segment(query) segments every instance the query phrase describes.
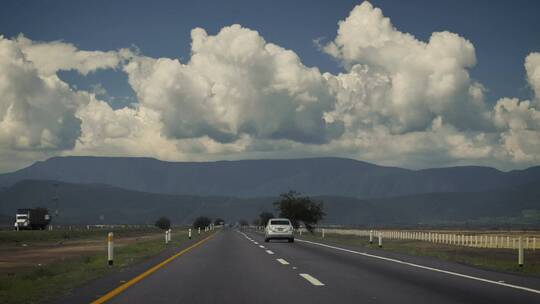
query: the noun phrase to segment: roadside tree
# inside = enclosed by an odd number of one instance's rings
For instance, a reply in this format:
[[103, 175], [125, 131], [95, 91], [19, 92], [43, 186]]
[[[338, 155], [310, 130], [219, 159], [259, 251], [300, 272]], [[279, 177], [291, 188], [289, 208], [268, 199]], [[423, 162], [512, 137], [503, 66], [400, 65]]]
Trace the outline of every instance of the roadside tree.
[[193, 223], [193, 228], [196, 229], [200, 228], [203, 229], [206, 227], [207, 227], [212, 223], [211, 219], [205, 216], [199, 216], [198, 219], [197, 217]]
[[163, 230], [167, 230], [171, 227], [171, 223], [169, 219], [166, 217], [161, 217], [155, 222], [155, 226]]
[[269, 220], [269, 219], [274, 218], [274, 214], [270, 212], [264, 211], [259, 214], [259, 224], [262, 226], [266, 226]]
[[299, 227], [301, 221], [309, 231], [313, 233], [313, 225], [317, 224], [326, 215], [323, 211], [323, 202], [316, 202], [307, 196], [301, 196], [301, 194], [292, 190], [288, 192], [281, 194], [278, 202], [277, 200], [274, 204], [280, 213], [280, 217], [288, 218], [292, 223], [295, 228]]

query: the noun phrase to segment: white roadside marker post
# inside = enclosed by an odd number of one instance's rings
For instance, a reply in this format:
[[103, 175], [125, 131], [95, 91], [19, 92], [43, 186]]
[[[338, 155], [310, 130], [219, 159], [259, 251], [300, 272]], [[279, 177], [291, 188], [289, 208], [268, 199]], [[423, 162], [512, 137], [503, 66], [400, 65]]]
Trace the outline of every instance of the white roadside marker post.
[[519, 267], [523, 267], [524, 262], [523, 249], [523, 240], [521, 236], [520, 236], [518, 240], [518, 245], [519, 249], [518, 250], [518, 261]]
[[165, 244], [168, 244], [168, 235], [169, 231], [167, 229], [165, 232]]
[[113, 237], [113, 232], [109, 232], [108, 235], [108, 265], [111, 266], [113, 265], [114, 244]]
[[322, 228], [322, 238], [326, 237], [325, 236], [325, 230], [326, 229]]
[[188, 231], [188, 238], [191, 239], [192, 238], [191, 233], [191, 228], [189, 228]]
[[378, 244], [379, 248], [382, 248], [382, 234], [383, 233], [379, 232], [378, 239]]
[[201, 229], [199, 225], [198, 229], [198, 233], [200, 236]]
[[369, 237], [369, 243], [372, 244], [373, 242], [373, 230], [370, 230]]

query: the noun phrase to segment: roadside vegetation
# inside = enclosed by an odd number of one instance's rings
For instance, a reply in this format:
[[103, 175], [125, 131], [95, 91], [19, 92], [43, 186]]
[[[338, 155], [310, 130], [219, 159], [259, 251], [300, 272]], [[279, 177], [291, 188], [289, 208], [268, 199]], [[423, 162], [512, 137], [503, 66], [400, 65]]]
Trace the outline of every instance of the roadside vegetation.
[[471, 247], [451, 246], [443, 244], [411, 240], [383, 240], [383, 245], [380, 249], [375, 238], [373, 244], [369, 244], [368, 238], [348, 235], [326, 234], [324, 240], [320, 234], [306, 234], [301, 237], [303, 239], [333, 244], [375, 249], [380, 250], [401, 253], [413, 256], [422, 256], [460, 263], [485, 269], [529, 275], [540, 276], [540, 250], [524, 250], [524, 267], [519, 267], [517, 261], [517, 249], [475, 248]]
[[[98, 278], [107, 274], [140, 262], [161, 252], [167, 248], [180, 245], [188, 240], [185, 229], [173, 231], [171, 242], [166, 246], [163, 240], [162, 232], [155, 227], [150, 229], [124, 231], [115, 229], [115, 242], [118, 236], [136, 236], [153, 232], [155, 237], [147, 238], [136, 238], [131, 242], [115, 246], [113, 267], [107, 266], [106, 244], [105, 237], [110, 230], [90, 231], [21, 231], [17, 234], [19, 238], [16, 242], [14, 237], [3, 237], [10, 242], [20, 243], [21, 239], [53, 242], [64, 239], [64, 233], [68, 234], [70, 239], [76, 239], [80, 240], [98, 237], [104, 240], [100, 251], [60, 260], [44, 265], [37, 264], [30, 268], [26, 267], [18, 269], [0, 272], [0, 303], [41, 303], [65, 293], [91, 280]], [[194, 234], [195, 238], [204, 236], [203, 232], [201, 235]], [[43, 234], [40, 238], [32, 233]]]
[[279, 200], [273, 203], [279, 212], [279, 217], [288, 218], [297, 230], [302, 222], [307, 230], [311, 232], [313, 231], [313, 226], [325, 217], [325, 213], [323, 210], [324, 205], [323, 202], [317, 202], [308, 196], [303, 196], [298, 192], [292, 190], [288, 192], [281, 194]]
[[163, 230], [168, 230], [171, 226], [171, 222], [169, 218], [165, 217], [161, 217], [155, 222], [155, 226], [160, 229]]
[[252, 222], [256, 225], [254, 226], [266, 226], [268, 222], [270, 219], [275, 217], [273, 213], [266, 211], [264, 211], [259, 214], [259, 216]]
[[12, 230], [4, 231], [0, 231], [0, 246], [7, 246], [20, 244], [45, 243], [53, 242], [74, 241], [103, 238], [103, 235], [109, 232], [113, 232], [115, 236], [122, 237], [137, 236], [145, 234], [151, 234], [160, 232], [156, 227], [148, 226], [139, 226], [141, 227], [118, 228], [104, 229], [106, 228], [98, 228], [86, 229], [86, 227], [78, 227], [71, 230], [65, 229], [61, 229], [50, 231], [28, 230], [16, 231]]

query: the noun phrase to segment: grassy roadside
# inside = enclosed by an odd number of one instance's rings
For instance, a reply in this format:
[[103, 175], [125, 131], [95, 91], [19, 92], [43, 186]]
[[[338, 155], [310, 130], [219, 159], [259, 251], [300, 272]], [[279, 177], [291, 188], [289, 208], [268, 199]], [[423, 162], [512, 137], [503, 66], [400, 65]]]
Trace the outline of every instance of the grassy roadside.
[[422, 256], [460, 263], [486, 269], [498, 271], [537, 276], [540, 276], [540, 250], [525, 250], [524, 255], [524, 267], [517, 266], [517, 250], [505, 249], [491, 249], [451, 246], [426, 242], [410, 240], [383, 240], [383, 248], [379, 249], [375, 240], [374, 244], [370, 245], [366, 237], [351, 236], [345, 235], [326, 234], [324, 239], [319, 235], [302, 234], [299, 238], [318, 242], [329, 243], [340, 245], [345, 245], [363, 248], [368, 248], [401, 253], [413, 256]]
[[75, 241], [93, 239], [102, 239], [109, 232], [113, 232], [116, 237], [121, 237], [138, 236], [145, 234], [160, 233], [159, 229], [155, 227], [145, 227], [143, 228], [128, 228], [100, 229], [84, 230], [86, 229], [69, 230], [39, 231], [35, 230], [15, 231], [0, 231], [0, 246], [6, 246], [22, 244], [51, 243], [65, 241]]
[[[169, 247], [177, 246], [187, 241], [187, 236], [185, 232], [173, 231], [171, 243], [165, 246], [163, 238], [141, 241], [115, 248], [115, 267], [107, 267], [106, 251], [104, 246], [103, 253], [70, 259], [35, 268], [30, 271], [0, 277], [0, 303], [41, 303], [52, 297], [66, 292], [91, 280], [105, 275], [110, 272], [123, 268], [141, 261], [157, 254]], [[200, 238], [205, 235], [201, 234]]]

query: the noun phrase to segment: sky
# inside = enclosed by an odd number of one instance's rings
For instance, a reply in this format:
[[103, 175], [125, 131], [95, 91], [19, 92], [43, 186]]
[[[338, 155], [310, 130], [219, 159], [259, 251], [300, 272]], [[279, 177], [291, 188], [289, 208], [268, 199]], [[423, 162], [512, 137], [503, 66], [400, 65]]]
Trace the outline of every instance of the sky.
[[540, 164], [540, 3], [536, 1], [354, 1], [61, 1], [3, 1], [0, 13], [0, 115], [0, 172], [12, 171], [52, 156], [72, 155], [145, 156], [174, 161], [332, 156], [348, 157], [384, 165], [419, 168], [471, 165], [491, 166], [504, 170], [520, 169]]

